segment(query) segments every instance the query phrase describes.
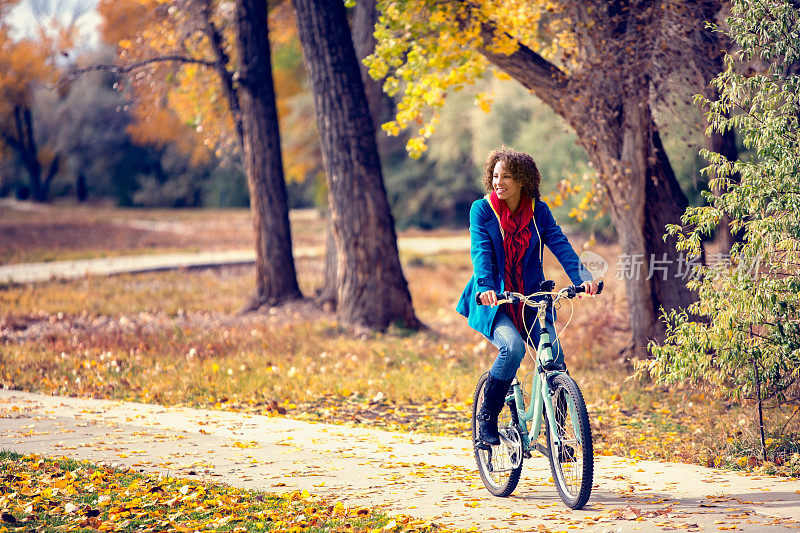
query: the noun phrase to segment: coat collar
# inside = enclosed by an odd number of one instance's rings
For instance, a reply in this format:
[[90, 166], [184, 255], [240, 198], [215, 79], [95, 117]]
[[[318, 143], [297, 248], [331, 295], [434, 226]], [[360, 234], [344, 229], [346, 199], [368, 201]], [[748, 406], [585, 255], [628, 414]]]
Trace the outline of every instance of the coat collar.
[[[543, 264], [543, 244], [536, 220], [536, 199], [531, 199], [533, 214], [531, 223], [534, 227], [532, 233], [535, 232], [537, 236], [538, 240], [537, 244], [539, 249], [539, 260], [540, 264]], [[500, 222], [500, 214], [495, 209], [491, 202], [490, 193], [483, 196], [486, 202], [494, 214], [497, 221], [501, 239], [500, 245], [499, 247], [501, 251], [503, 250], [502, 241], [505, 237], [504, 231]], [[524, 263], [528, 263], [527, 262], [534, 246], [529, 245], [524, 255]]]

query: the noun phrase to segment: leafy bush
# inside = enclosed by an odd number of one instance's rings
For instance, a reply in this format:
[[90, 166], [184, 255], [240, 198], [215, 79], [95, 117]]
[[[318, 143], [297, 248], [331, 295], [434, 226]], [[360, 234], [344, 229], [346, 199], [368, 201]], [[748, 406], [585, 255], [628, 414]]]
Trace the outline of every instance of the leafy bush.
[[[796, 407], [783, 417], [782, 432], [797, 413], [796, 403], [800, 400], [800, 170], [800, 78], [796, 66], [800, 60], [800, 11], [785, 0], [754, 3], [734, 0], [727, 33], [742, 47], [741, 57], [726, 56], [726, 70], [713, 81], [721, 96], [715, 102], [696, 95], [695, 100], [706, 109], [711, 131], [738, 130], [751, 154], [743, 161], [728, 161], [720, 154], [701, 151], [710, 164], [704, 171], [711, 177], [710, 186], [724, 193], [717, 197], [705, 192], [708, 206], [688, 208], [681, 221], [687, 226], [669, 226], [668, 233], [678, 236], [678, 249], [699, 255], [702, 236], [710, 234], [724, 214], [730, 216], [732, 232], [741, 232], [743, 239], [732, 248], [730, 256], [700, 269], [690, 286], [699, 291], [699, 300], [683, 313], [672, 312], [666, 317], [668, 334], [665, 344], [650, 346], [655, 359], [638, 365], [662, 382], [705, 384], [722, 396], [757, 404], [762, 457], [767, 459], [763, 406]], [[763, 66], [755, 75], [746, 76], [737, 71], [738, 65]]]

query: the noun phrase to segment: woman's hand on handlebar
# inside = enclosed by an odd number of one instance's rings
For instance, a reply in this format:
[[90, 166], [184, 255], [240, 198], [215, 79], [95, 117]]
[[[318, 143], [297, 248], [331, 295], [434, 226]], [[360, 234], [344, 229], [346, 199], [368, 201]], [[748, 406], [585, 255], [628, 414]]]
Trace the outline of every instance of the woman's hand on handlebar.
[[[599, 290], [599, 280], [594, 280], [592, 281], [587, 281], [583, 282], [581, 286], [585, 288], [586, 294], [592, 296], [598, 294]], [[582, 296], [578, 295], [579, 299]]]
[[489, 290], [484, 292], [479, 295], [480, 304], [485, 305], [496, 306], [498, 301], [497, 293], [493, 290]]

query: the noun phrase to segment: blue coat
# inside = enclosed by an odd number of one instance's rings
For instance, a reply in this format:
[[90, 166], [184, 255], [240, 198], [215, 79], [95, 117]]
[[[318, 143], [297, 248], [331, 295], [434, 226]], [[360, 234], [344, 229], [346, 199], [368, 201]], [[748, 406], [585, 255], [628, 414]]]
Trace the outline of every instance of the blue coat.
[[[496, 315], [501, 306], [478, 306], [475, 300], [477, 294], [490, 290], [504, 292], [504, 278], [505, 260], [502, 233], [498, 217], [487, 197], [475, 201], [471, 206], [470, 215], [471, 258], [473, 266], [473, 275], [465, 287], [457, 306], [457, 311], [468, 319], [468, 325], [489, 338]], [[537, 290], [544, 277], [542, 262], [543, 244], [547, 246], [561, 264], [573, 284], [578, 285], [592, 278], [591, 274], [586, 270], [563, 232], [556, 222], [547, 204], [541, 200], [534, 204], [534, 215], [530, 225], [531, 238], [523, 257], [523, 274], [524, 292], [528, 294]], [[530, 319], [526, 317], [526, 322], [530, 324]]]

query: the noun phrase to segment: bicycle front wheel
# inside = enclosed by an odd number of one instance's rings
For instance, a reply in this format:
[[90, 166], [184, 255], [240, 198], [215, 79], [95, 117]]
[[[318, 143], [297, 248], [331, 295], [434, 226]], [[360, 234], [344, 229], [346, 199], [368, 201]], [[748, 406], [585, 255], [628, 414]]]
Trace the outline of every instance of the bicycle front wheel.
[[548, 413], [548, 418], [554, 415], [558, 436], [558, 445], [550, 432], [550, 424], [547, 424], [547, 439], [549, 450], [549, 459], [554, 482], [561, 498], [566, 505], [573, 509], [581, 509], [587, 502], [591, 493], [593, 478], [593, 446], [588, 414], [582, 394], [576, 382], [566, 374], [560, 374], [554, 378], [552, 385], [554, 413]]
[[501, 497], [507, 497], [513, 492], [519, 481], [522, 469], [523, 453], [522, 437], [517, 427], [516, 406], [513, 400], [504, 405], [498, 417], [498, 427], [501, 437], [501, 444], [494, 446], [487, 446], [482, 444], [479, 438], [477, 417], [484, 400], [484, 390], [489, 374], [485, 373], [478, 381], [473, 398], [471, 426], [475, 458], [480, 476], [484, 484], [491, 494]]

